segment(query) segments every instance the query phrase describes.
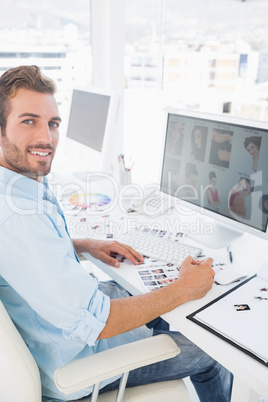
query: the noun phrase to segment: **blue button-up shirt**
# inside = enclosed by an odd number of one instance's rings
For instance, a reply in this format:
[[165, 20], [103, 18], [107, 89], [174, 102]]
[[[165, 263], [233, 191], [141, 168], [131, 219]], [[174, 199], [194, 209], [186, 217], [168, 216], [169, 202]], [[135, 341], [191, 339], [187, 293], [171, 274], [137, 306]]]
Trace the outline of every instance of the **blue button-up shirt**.
[[[78, 261], [72, 242], [69, 236], [64, 217], [60, 208], [45, 179], [42, 183], [0, 167], [0, 297], [38, 364], [40, 371], [44, 396], [61, 400], [78, 399], [92, 392], [92, 387], [72, 394], [67, 397], [56, 388], [53, 377], [57, 368], [73, 360], [90, 355], [115, 346], [151, 335], [151, 331], [144, 327], [109, 339], [97, 341], [98, 336], [104, 327], [110, 311], [110, 298], [98, 289], [98, 282], [88, 274]], [[102, 386], [116, 379], [116, 378], [103, 382]]]

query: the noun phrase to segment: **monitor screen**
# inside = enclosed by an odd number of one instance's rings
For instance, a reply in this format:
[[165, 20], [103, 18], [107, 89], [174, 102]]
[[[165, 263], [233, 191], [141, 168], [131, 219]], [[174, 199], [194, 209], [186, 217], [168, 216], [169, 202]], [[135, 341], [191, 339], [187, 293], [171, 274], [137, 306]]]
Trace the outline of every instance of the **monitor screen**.
[[101, 152], [103, 144], [110, 102], [110, 96], [98, 93], [74, 89], [73, 92], [72, 100], [69, 118], [69, 122], [67, 136], [68, 137], [76, 141], [93, 149]]
[[99, 173], [104, 174], [113, 175], [117, 173], [118, 167], [118, 155], [123, 152], [123, 121], [122, 92], [103, 88], [91, 87], [73, 88], [68, 117], [68, 122], [62, 150], [63, 158], [66, 160], [63, 168], [62, 160], [57, 169], [59, 171], [63, 171], [63, 175], [71, 174], [83, 181], [93, 180], [93, 176], [100, 177]]
[[213, 218], [224, 217], [230, 222], [238, 223], [248, 228], [252, 228], [261, 233], [265, 233], [267, 229], [268, 207], [268, 162], [267, 158], [268, 140], [268, 125], [231, 118], [227, 116], [218, 116], [197, 112], [172, 111], [167, 114], [166, 134], [161, 179], [161, 191], [171, 195], [183, 201], [212, 213]]

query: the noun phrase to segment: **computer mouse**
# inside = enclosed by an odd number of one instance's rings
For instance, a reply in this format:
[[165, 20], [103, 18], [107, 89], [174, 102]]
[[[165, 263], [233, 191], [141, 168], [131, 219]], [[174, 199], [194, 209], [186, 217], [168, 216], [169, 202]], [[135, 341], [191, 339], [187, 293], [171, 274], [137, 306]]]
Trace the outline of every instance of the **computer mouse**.
[[221, 270], [216, 273], [214, 277], [215, 282], [216, 282], [221, 285], [227, 285], [232, 283], [247, 276], [246, 274], [241, 271], [240, 271], [234, 267], [225, 266], [224, 269]]

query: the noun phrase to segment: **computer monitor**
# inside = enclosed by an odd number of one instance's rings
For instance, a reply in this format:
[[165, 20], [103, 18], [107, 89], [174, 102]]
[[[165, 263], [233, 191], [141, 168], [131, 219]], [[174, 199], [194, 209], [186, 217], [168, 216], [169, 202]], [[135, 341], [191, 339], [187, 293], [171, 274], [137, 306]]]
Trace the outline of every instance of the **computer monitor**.
[[188, 235], [209, 246], [217, 248], [223, 246], [245, 232], [267, 239], [268, 197], [268, 162], [267, 158], [268, 142], [268, 124], [264, 122], [257, 122], [238, 119], [225, 115], [215, 115], [192, 111], [186, 111], [169, 108], [167, 112], [165, 140], [160, 188], [162, 192], [170, 195], [181, 205], [187, 206], [200, 213], [205, 217], [213, 218], [212, 233], [202, 232], [202, 227], [199, 233], [192, 233], [190, 229]]
[[121, 97], [119, 92], [95, 88], [84, 89], [75, 88], [72, 92], [67, 132], [66, 137], [66, 148], [70, 158], [70, 164], [73, 163], [75, 169], [79, 171], [74, 173], [81, 178], [86, 178], [87, 173], [104, 173], [113, 175], [118, 167], [118, 161], [117, 156], [122, 153], [123, 145], [123, 132], [121, 124]]

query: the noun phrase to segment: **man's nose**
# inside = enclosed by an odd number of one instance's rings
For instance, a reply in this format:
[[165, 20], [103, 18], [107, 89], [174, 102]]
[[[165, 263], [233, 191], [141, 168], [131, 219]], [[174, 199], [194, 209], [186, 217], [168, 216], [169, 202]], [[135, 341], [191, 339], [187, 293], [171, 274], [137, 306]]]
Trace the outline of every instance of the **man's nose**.
[[42, 143], [47, 144], [47, 143], [51, 144], [52, 142], [52, 138], [50, 128], [48, 124], [44, 122], [38, 127], [35, 137], [35, 141], [38, 143]]

